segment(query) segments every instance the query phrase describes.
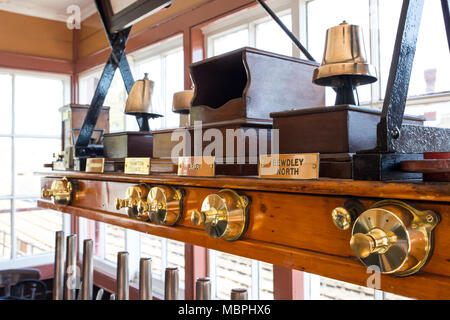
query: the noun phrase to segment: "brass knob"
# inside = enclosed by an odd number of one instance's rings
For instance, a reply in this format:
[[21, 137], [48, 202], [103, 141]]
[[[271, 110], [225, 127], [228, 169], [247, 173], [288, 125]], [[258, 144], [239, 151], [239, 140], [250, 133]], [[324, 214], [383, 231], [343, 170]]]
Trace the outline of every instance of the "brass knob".
[[398, 240], [394, 234], [389, 235], [383, 230], [376, 228], [365, 234], [359, 233], [352, 236], [350, 243], [352, 250], [358, 258], [366, 258], [370, 255], [374, 253], [386, 253], [390, 246], [394, 244]]
[[355, 255], [367, 266], [377, 266], [382, 273], [400, 276], [407, 276], [419, 272], [430, 258], [432, 251], [432, 231], [439, 221], [439, 216], [431, 211], [421, 211], [403, 202], [395, 200], [385, 200], [377, 203], [358, 217], [353, 226], [350, 246]]
[[214, 238], [221, 238], [230, 241], [234, 241], [242, 237], [245, 231], [248, 221], [248, 207], [249, 201], [247, 197], [241, 196], [233, 190], [222, 190], [215, 194], [208, 195], [203, 202], [201, 211], [195, 210], [191, 213], [191, 220], [194, 225], [199, 226], [203, 225], [207, 233]]
[[148, 194], [147, 201], [140, 201], [138, 208], [138, 214], [149, 218], [154, 223], [158, 225], [164, 225], [171, 226], [176, 224], [182, 216], [183, 208], [182, 209], [183, 201], [183, 196], [182, 191], [168, 186], [159, 186], [151, 188]]
[[332, 212], [332, 217], [333, 221], [336, 226], [337, 227], [342, 230], [346, 230], [350, 228], [352, 221], [352, 217], [350, 213], [346, 208], [342, 207], [336, 207]]
[[50, 190], [43, 189], [41, 193], [42, 198], [52, 198], [52, 202], [56, 205], [69, 205], [72, 199], [73, 188], [72, 183], [66, 178], [53, 181]]
[[148, 187], [143, 184], [137, 186], [129, 187], [126, 192], [125, 199], [116, 199], [116, 210], [127, 209], [128, 216], [135, 219], [146, 220], [145, 218], [139, 215], [138, 208], [141, 202], [147, 197], [148, 193]]

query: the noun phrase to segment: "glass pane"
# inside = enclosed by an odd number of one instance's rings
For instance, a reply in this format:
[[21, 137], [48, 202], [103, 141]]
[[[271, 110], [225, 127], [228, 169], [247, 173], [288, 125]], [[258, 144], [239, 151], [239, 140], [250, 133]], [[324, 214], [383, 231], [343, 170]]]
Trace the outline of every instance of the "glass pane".
[[105, 224], [105, 259], [115, 263], [117, 263], [117, 256], [118, 252], [125, 251], [125, 229], [113, 225]]
[[2, 200], [4, 201], [0, 201], [0, 260], [10, 259], [11, 253], [11, 226], [10, 205], [11, 201], [7, 200]]
[[40, 177], [34, 174], [36, 172], [40, 172], [44, 171], [44, 163], [50, 163], [52, 159], [52, 154], [61, 150], [61, 139], [39, 139], [17, 138], [15, 147], [16, 183], [16, 193], [20, 195], [40, 195]]
[[27, 76], [16, 76], [15, 85], [15, 130], [17, 134], [26, 134], [53, 135], [57, 136], [61, 134], [61, 125], [59, 109], [64, 105], [64, 90], [63, 81], [52, 79]]
[[172, 112], [173, 97], [174, 93], [184, 90], [184, 59], [183, 50], [167, 55], [165, 63], [166, 68], [165, 73], [166, 80], [165, 89], [165, 105], [166, 103], [164, 115], [165, 125], [166, 128], [175, 128], [179, 127], [180, 119], [180, 115]]
[[16, 252], [17, 256], [26, 256], [46, 253], [54, 251], [55, 241], [55, 233], [58, 231], [63, 230], [63, 222], [62, 215], [60, 212], [49, 210], [43, 210], [36, 207], [36, 201], [32, 200], [28, 201], [23, 200], [19, 201], [15, 201], [16, 211], [15, 215], [16, 243], [17, 247]]
[[320, 277], [320, 299], [323, 300], [374, 300], [375, 296], [375, 290], [340, 281], [327, 278], [323, 277]]
[[[256, 25], [256, 47], [260, 49], [290, 56], [292, 56], [292, 42], [288, 36], [284, 33], [275, 21], [271, 20], [266, 22], [262, 23]], [[292, 31], [292, 18], [290, 13], [286, 15], [279, 17], [285, 25]]]
[[144, 257], [152, 258], [152, 272], [153, 276], [158, 276], [156, 277], [162, 278], [162, 238], [150, 235], [145, 234], [141, 234], [141, 256]]
[[[165, 113], [165, 106], [163, 101], [163, 97], [161, 96], [163, 83], [162, 82], [162, 61], [160, 57], [158, 57], [145, 61], [138, 66], [137, 79], [141, 79], [144, 78], [145, 73], [148, 73], [148, 78], [154, 82], [154, 89], [152, 99], [152, 108], [154, 113], [164, 115]], [[150, 120], [150, 125], [151, 129], [159, 129], [163, 128], [164, 124], [164, 118], [160, 118], [156, 119]], [[135, 118], [129, 116], [127, 120], [127, 126], [131, 121], [135, 127], [136, 126], [136, 122]]]
[[82, 257], [81, 253], [83, 249], [83, 240], [90, 239], [94, 240], [94, 255], [98, 257], [102, 257], [101, 236], [100, 225], [101, 227], [101, 222], [96, 221], [82, 218], [79, 218], [80, 231], [81, 229], [83, 238], [80, 237], [79, 241], [80, 255], [80, 260]]
[[11, 165], [12, 160], [11, 143], [11, 138], [0, 138], [0, 182], [1, 180], [0, 187], [0, 195], [4, 196], [6, 195], [10, 195], [12, 190], [11, 179], [12, 175], [11, 170], [12, 170]]
[[[448, 72], [450, 65], [449, 53], [442, 11], [441, 2], [438, 0], [429, 0], [424, 2], [424, 9], [418, 39], [416, 52], [408, 95], [413, 96], [439, 92], [450, 91], [450, 75]], [[381, 74], [383, 97], [386, 89], [398, 24], [402, 4], [402, 0], [380, 0], [380, 34], [381, 66]]]
[[104, 105], [110, 107], [110, 132], [121, 132], [125, 131], [125, 119], [124, 112], [126, 104], [127, 98], [127, 94], [121, 73], [117, 71], [114, 77], [107, 95], [105, 100]]
[[247, 288], [249, 297], [252, 297], [251, 286], [252, 288], [252, 261], [249, 259], [224, 253], [220, 252], [216, 252], [216, 294], [219, 299], [229, 300], [230, 296], [231, 290], [235, 288]]
[[272, 300], [274, 299], [273, 278], [273, 265], [271, 264], [260, 262], [260, 277], [259, 281], [260, 291], [260, 300]]
[[85, 77], [80, 77], [79, 84], [79, 102], [82, 104], [90, 104], [93, 97], [101, 75], [100, 71], [98, 74]]
[[[317, 61], [321, 61], [323, 57], [325, 47], [326, 31], [330, 28], [340, 24], [345, 20], [350, 24], [359, 25], [363, 28], [363, 34], [367, 56], [370, 62], [370, 49], [369, 0], [342, 0], [338, 1], [332, 0], [315, 0], [308, 3], [307, 7], [308, 21], [308, 50]], [[358, 87], [358, 91], [360, 102], [367, 102], [371, 101], [371, 92], [370, 85], [366, 85]], [[326, 105], [334, 105], [335, 99], [335, 92], [331, 89], [327, 88]]]
[[11, 116], [12, 106], [12, 76], [5, 74], [0, 74], [0, 134], [11, 134], [11, 128], [12, 120]]
[[184, 284], [185, 278], [185, 261], [184, 256], [185, 248], [184, 243], [176, 241], [170, 240], [168, 240], [168, 244], [167, 251], [168, 249], [167, 258], [167, 266], [170, 267], [178, 267], [179, 269], [179, 276], [180, 284]]
[[212, 42], [212, 55], [214, 56], [229, 52], [249, 45], [249, 29], [244, 29], [239, 31], [238, 31], [214, 38]]

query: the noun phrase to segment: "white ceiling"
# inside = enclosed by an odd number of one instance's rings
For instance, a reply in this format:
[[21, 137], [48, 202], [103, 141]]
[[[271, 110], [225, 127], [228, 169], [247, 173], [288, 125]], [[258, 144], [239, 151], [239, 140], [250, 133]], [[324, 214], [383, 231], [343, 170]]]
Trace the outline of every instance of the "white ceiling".
[[66, 21], [67, 19], [72, 13], [67, 13], [68, 6], [75, 5], [80, 6], [82, 20], [83, 20], [96, 12], [96, 8], [94, 0], [0, 0], [0, 10], [12, 12], [48, 19], [60, 21]]

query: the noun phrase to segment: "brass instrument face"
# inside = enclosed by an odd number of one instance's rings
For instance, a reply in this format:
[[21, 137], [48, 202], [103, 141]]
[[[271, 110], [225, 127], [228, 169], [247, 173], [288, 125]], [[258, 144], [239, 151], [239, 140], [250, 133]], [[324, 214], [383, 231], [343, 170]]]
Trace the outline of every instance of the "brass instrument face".
[[51, 197], [54, 204], [57, 205], [61, 205], [65, 206], [69, 205], [72, 199], [72, 193], [73, 189], [72, 184], [66, 177], [62, 179], [53, 181], [52, 185], [50, 190], [42, 189], [42, 198], [47, 198]]
[[192, 223], [197, 226], [203, 225], [207, 233], [214, 238], [221, 238], [231, 242], [237, 240], [244, 234], [248, 221], [248, 208], [249, 202], [247, 197], [241, 196], [232, 190], [221, 190], [216, 194], [212, 194], [206, 197], [202, 205], [201, 212], [197, 211], [194, 211], [191, 216]]
[[171, 226], [176, 224], [182, 216], [182, 212], [183, 196], [181, 191], [172, 187], [164, 186], [157, 187], [153, 187], [148, 194], [147, 201], [139, 201], [138, 211], [139, 215], [149, 217], [149, 220], [158, 225], [164, 225]]
[[432, 245], [432, 231], [439, 221], [439, 216], [431, 211], [420, 211], [405, 203], [394, 200], [385, 200], [377, 203], [370, 209], [361, 214], [356, 220], [353, 226], [350, 244], [353, 252], [365, 266], [377, 266], [382, 273], [400, 276], [408, 276], [419, 271], [431, 257]]
[[130, 218], [137, 219], [145, 221], [149, 221], [149, 216], [144, 214], [140, 214], [138, 210], [139, 205], [140, 201], [145, 201], [148, 195], [149, 189], [146, 185], [142, 184], [140, 185], [127, 188], [125, 199], [124, 200], [120, 199], [116, 199], [116, 209], [120, 211], [123, 207], [127, 209], [127, 213]]

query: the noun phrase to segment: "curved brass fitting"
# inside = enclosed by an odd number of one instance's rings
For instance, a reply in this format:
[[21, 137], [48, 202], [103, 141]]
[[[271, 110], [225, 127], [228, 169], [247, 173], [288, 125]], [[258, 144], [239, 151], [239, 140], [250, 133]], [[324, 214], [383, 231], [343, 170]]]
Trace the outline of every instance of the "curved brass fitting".
[[140, 201], [138, 207], [138, 214], [144, 216], [149, 217], [149, 220], [158, 225], [162, 225], [171, 226], [176, 224], [181, 218], [183, 210], [183, 194], [181, 190], [166, 186], [160, 186], [151, 188], [148, 194], [147, 201]]
[[65, 177], [61, 179], [53, 181], [52, 185], [50, 190], [43, 189], [41, 194], [43, 198], [50, 198], [51, 196], [52, 202], [56, 205], [61, 205], [66, 206], [70, 204], [72, 197], [73, 188], [72, 183]]
[[358, 217], [353, 225], [350, 243], [353, 252], [365, 266], [377, 266], [382, 273], [403, 276], [411, 275], [422, 269], [431, 256], [432, 250], [432, 231], [439, 222], [439, 217], [434, 211], [420, 211], [403, 202], [395, 200], [386, 200], [377, 203]]
[[248, 224], [248, 215], [249, 199], [245, 196], [241, 196], [233, 190], [226, 189], [220, 191], [216, 194], [212, 194], [206, 197], [202, 205], [201, 211], [194, 210], [191, 215], [191, 220], [194, 225], [198, 226], [203, 225], [207, 233], [214, 238], [221, 238], [228, 241], [235, 241], [242, 237]]
[[120, 211], [123, 207], [127, 209], [127, 213], [130, 218], [137, 219], [145, 221], [149, 221], [149, 217], [144, 215], [140, 215], [138, 209], [141, 201], [145, 200], [148, 195], [149, 189], [144, 183], [140, 185], [127, 188], [125, 199], [116, 199], [116, 209]]

